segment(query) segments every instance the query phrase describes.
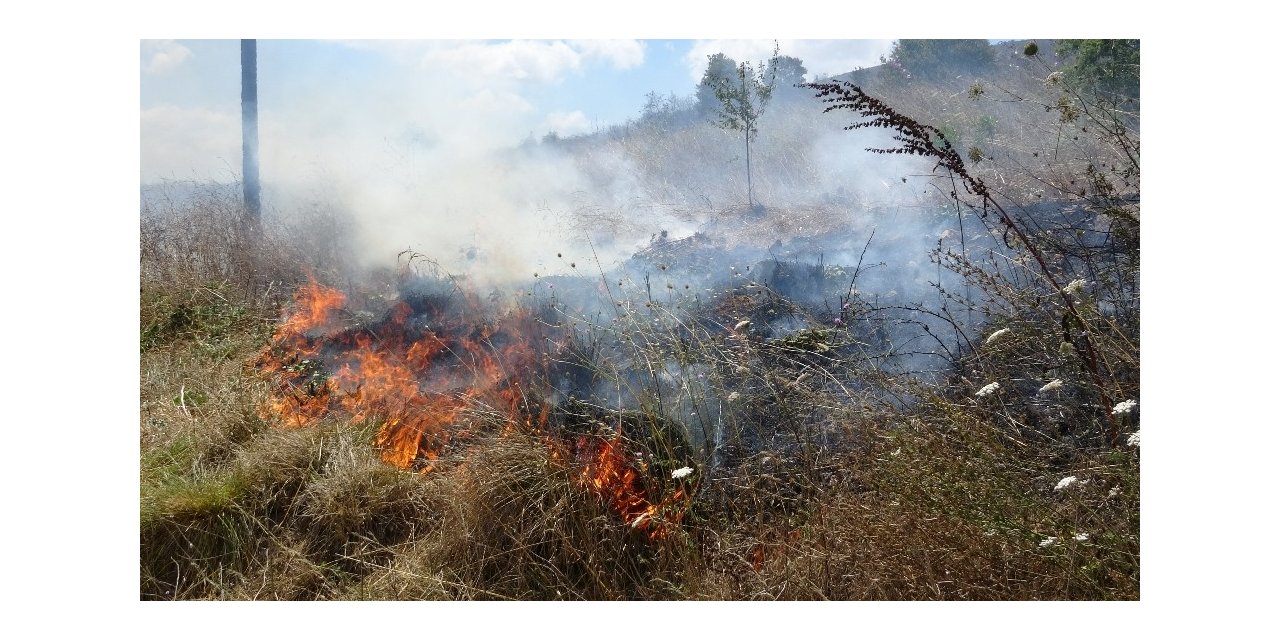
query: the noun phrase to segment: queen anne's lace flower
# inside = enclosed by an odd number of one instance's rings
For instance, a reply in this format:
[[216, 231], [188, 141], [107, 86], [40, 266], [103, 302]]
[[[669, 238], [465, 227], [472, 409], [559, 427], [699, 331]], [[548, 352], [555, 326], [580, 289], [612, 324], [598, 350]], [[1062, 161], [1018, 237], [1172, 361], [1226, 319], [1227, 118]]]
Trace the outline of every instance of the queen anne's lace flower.
[[1135, 400], [1126, 400], [1117, 404], [1113, 409], [1113, 415], [1124, 415], [1129, 413], [1137, 404]]
[[1072, 295], [1079, 294], [1087, 282], [1083, 279], [1074, 279], [1063, 288], [1064, 293]]
[[1083, 542], [1089, 540], [1089, 534], [1081, 532], [1083, 533], [1078, 533], [1072, 538], [1079, 542]]
[[1073, 475], [1071, 476], [1067, 476], [1063, 478], [1059, 481], [1055, 487], [1055, 491], [1061, 491], [1066, 489], [1077, 482], [1077, 477]]
[[1136, 431], [1129, 435], [1127, 439], [1128, 446], [1136, 447], [1140, 447], [1140, 431]]
[[983, 397], [989, 395], [994, 392], [1000, 388], [999, 382], [993, 382], [978, 390], [975, 394], [975, 397]]
[[1045, 539], [1039, 543], [1040, 548], [1044, 548], [1052, 546], [1057, 542], [1058, 538], [1051, 536]]
[[692, 473], [693, 469], [690, 467], [686, 466], [679, 469], [672, 471], [671, 477], [674, 479], [679, 479], [687, 476]]

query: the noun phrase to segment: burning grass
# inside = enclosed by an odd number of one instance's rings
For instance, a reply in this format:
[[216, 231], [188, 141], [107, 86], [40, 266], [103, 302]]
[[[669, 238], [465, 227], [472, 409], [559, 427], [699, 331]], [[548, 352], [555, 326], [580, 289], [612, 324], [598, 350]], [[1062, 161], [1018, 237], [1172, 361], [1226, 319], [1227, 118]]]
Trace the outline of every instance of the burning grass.
[[[811, 329], [774, 336], [767, 330], [780, 312], [806, 313], [767, 287], [758, 295], [730, 291], [685, 315], [656, 302], [611, 324], [573, 328], [574, 317], [549, 309], [486, 310], [449, 282], [406, 276], [395, 296], [363, 299], [312, 282], [302, 286], [263, 349], [240, 353], [224, 373], [236, 380], [218, 398], [239, 411], [216, 414], [166, 407], [168, 418], [187, 428], [143, 444], [143, 598], [602, 599], [960, 599], [1129, 598], [1137, 596], [1137, 452], [1083, 448], [1064, 435], [1038, 432], [1039, 440], [1005, 426], [1010, 409], [941, 394], [917, 381], [886, 376], [854, 356], [867, 346], [848, 330]], [[589, 399], [602, 387], [627, 392], [636, 409], [609, 409]], [[1010, 354], [1024, 347], [1026, 328], [1018, 326], [984, 349]], [[1088, 480], [1068, 493], [1053, 488], [1071, 472]], [[201, 363], [202, 341], [176, 348]], [[915, 397], [917, 409], [905, 410], [895, 395]]]
[[[543, 276], [523, 290], [482, 293], [412, 255], [397, 271], [356, 278], [315, 239], [289, 244], [287, 234], [266, 233], [254, 251], [196, 214], [143, 219], [140, 596], [147, 599], [1132, 599], [1140, 597], [1138, 409], [1139, 382], [1137, 242], [1136, 208], [1103, 193], [1112, 208], [1025, 207], [989, 225], [980, 211], [944, 208], [921, 227], [956, 218], [970, 227], [945, 228], [926, 260], [939, 275], [925, 287], [877, 272], [874, 230], [829, 223], [835, 213], [813, 205], [767, 208], [741, 226], [750, 244], [801, 221], [812, 232], [752, 253], [726, 240], [723, 220], [682, 239], [661, 234], [617, 271], [597, 263], [598, 277]], [[853, 247], [806, 258], [806, 247], [831, 230], [867, 236]], [[879, 104], [908, 137], [916, 123]], [[927, 156], [944, 150], [921, 137], [914, 148]], [[965, 169], [953, 152], [946, 168]]]

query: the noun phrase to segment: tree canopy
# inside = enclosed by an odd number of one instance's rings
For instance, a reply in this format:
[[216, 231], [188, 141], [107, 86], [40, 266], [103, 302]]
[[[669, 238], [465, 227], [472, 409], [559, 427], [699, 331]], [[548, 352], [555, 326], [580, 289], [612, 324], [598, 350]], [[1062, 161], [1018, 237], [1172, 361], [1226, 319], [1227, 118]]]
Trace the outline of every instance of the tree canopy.
[[768, 63], [766, 75], [776, 81], [776, 98], [787, 100], [808, 96], [808, 92], [797, 86], [805, 81], [804, 77], [807, 72], [801, 59], [790, 56], [778, 56], [771, 59]]
[[708, 64], [703, 76], [697, 87], [696, 97], [699, 114], [710, 115], [717, 113], [721, 107], [721, 102], [716, 93], [716, 87], [726, 83], [735, 81], [738, 77], [737, 62], [723, 53], [718, 53], [708, 56]]
[[896, 41], [890, 56], [889, 61], [901, 66], [914, 76], [930, 79], [939, 79], [944, 77], [968, 73], [972, 74], [989, 69], [994, 63], [994, 52], [988, 41], [979, 39], [967, 40], [958, 39], [914, 40], [905, 39]]

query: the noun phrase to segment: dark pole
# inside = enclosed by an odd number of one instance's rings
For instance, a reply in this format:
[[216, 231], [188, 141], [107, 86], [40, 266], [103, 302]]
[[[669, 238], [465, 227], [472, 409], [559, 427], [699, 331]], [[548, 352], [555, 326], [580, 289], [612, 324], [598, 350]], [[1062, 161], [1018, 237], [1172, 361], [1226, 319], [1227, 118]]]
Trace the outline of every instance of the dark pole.
[[746, 145], [746, 161], [748, 184], [748, 199], [749, 209], [754, 210], [751, 163], [750, 140], [751, 129], [754, 121], [754, 114], [752, 114], [752, 99], [746, 84], [746, 62], [740, 65], [741, 90], [743, 113], [744, 136]]
[[242, 81], [242, 142], [243, 158], [242, 165], [246, 222], [256, 227], [260, 221], [261, 211], [259, 171], [257, 95], [256, 52], [256, 40], [246, 39], [241, 41]]

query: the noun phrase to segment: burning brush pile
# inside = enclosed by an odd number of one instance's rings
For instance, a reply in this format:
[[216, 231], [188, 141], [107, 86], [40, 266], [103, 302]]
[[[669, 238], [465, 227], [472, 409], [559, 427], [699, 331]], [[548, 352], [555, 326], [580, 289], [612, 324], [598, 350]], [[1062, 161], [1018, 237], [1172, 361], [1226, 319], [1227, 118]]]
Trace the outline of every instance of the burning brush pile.
[[312, 281], [297, 291], [291, 312], [280, 322], [268, 346], [255, 363], [273, 382], [273, 393], [260, 417], [290, 428], [308, 428], [331, 416], [377, 426], [373, 445], [387, 464], [425, 474], [446, 466], [465, 464], [469, 447], [478, 437], [516, 433], [533, 434], [543, 442], [551, 457], [572, 466], [580, 483], [613, 508], [625, 523], [659, 539], [680, 523], [690, 503], [690, 487], [697, 479], [689, 465], [690, 449], [679, 431], [632, 413], [612, 411], [575, 400], [555, 406], [548, 400], [555, 393], [547, 381], [564, 374], [563, 354], [570, 339], [558, 323], [522, 307], [495, 315], [488, 313], [477, 298], [444, 281], [413, 276], [402, 279], [397, 295], [369, 296], [358, 302], [340, 291]]

